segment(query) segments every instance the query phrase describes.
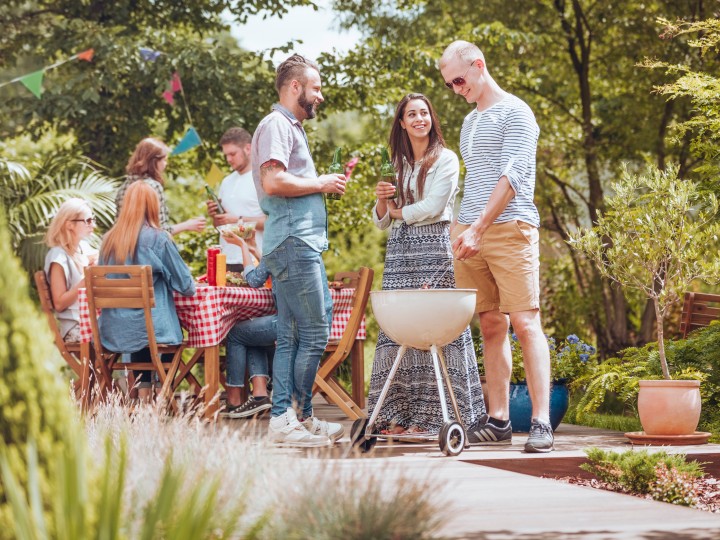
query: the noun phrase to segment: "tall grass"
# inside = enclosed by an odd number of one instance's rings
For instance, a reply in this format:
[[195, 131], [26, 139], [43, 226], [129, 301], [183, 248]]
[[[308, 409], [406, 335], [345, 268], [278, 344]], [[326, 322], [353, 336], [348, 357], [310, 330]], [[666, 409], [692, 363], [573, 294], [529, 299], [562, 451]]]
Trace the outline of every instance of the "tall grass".
[[373, 466], [376, 460], [340, 459], [330, 448], [312, 451], [281, 450], [269, 444], [253, 423], [245, 423], [246, 429], [232, 429], [222, 424], [209, 424], [194, 414], [169, 416], [155, 406], [138, 406], [131, 411], [118, 399], [98, 405], [91, 416], [85, 418], [85, 428], [68, 427], [64, 449], [58, 454], [52, 499], [43, 502], [39, 489], [36, 454], [32, 440], [28, 446], [28, 484], [22, 486], [8, 466], [7, 453], [0, 444], [0, 479], [6, 488], [18, 540], [139, 539], [143, 540], [252, 539], [421, 539], [432, 538], [440, 523], [434, 508], [443, 501], [439, 483], [428, 477], [417, 480], [400, 468]]

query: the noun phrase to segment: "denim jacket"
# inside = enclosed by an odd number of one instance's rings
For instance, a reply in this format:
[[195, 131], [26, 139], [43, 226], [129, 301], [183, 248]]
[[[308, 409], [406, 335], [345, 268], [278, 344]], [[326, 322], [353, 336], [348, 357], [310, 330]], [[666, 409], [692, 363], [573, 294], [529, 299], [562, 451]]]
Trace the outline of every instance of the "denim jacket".
[[[195, 295], [195, 285], [189, 269], [182, 259], [176, 246], [167, 232], [146, 226], [141, 229], [135, 255], [132, 260], [128, 259], [125, 264], [142, 265], [151, 265], [152, 271], [155, 304], [152, 313], [156, 341], [160, 344], [174, 345], [182, 342], [183, 336], [176, 312], [173, 296], [173, 290], [185, 296]], [[148, 346], [148, 342], [143, 309], [104, 309], [99, 319], [99, 328], [103, 346], [112, 351], [127, 353], [136, 352]], [[100, 259], [99, 265], [117, 264], [113, 261]]]

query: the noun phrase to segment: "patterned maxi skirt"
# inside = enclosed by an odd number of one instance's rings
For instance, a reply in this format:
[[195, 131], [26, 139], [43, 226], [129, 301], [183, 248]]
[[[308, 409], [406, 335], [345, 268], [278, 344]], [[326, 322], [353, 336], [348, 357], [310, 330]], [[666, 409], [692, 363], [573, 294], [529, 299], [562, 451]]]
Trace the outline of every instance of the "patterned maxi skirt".
[[[388, 240], [382, 286], [382, 290], [417, 289], [427, 284], [432, 288], [455, 288], [455, 281], [448, 221], [422, 226], [402, 225], [392, 230]], [[430, 352], [408, 348], [402, 358], [375, 425], [375, 432], [397, 425], [407, 428], [413, 427], [434, 434], [438, 433], [443, 423], [442, 413], [434, 369]], [[465, 426], [471, 425], [484, 413], [485, 409], [471, 333], [469, 327], [456, 340], [442, 348], [453, 388]], [[400, 346], [391, 340], [380, 329], [372, 371], [368, 401], [370, 414], [374, 410], [383, 386], [387, 379]], [[446, 389], [446, 401], [451, 420], [454, 412]]]

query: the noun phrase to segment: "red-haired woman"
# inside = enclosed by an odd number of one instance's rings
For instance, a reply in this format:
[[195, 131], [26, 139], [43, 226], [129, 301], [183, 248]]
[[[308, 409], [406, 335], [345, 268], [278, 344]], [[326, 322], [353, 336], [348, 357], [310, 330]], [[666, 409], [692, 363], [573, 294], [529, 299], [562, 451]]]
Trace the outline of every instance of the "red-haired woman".
[[150, 185], [157, 194], [160, 205], [160, 212], [159, 216], [161, 228], [167, 230], [172, 236], [184, 231], [195, 231], [200, 232], [204, 230], [206, 223], [205, 217], [197, 217], [178, 224], [171, 225], [164, 192], [165, 179], [164, 174], [167, 164], [169, 149], [163, 142], [155, 138], [146, 138], [138, 143], [126, 167], [127, 178], [117, 192], [116, 199], [117, 212], [118, 216], [124, 203], [125, 193], [131, 185], [140, 180]]

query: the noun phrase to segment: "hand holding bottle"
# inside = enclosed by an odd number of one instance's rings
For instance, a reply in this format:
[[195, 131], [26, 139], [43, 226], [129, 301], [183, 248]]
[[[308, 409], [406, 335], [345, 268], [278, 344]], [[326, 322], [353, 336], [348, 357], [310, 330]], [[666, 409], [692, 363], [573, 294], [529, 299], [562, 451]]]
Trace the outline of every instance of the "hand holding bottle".
[[328, 175], [322, 175], [330, 177], [335, 175], [336, 179], [329, 185], [335, 189], [328, 191], [323, 191], [326, 193], [329, 200], [339, 200], [342, 196], [344, 194], [347, 180], [344, 173], [344, 168], [341, 162], [341, 147], [337, 147], [335, 150], [332, 164], [328, 170]]

